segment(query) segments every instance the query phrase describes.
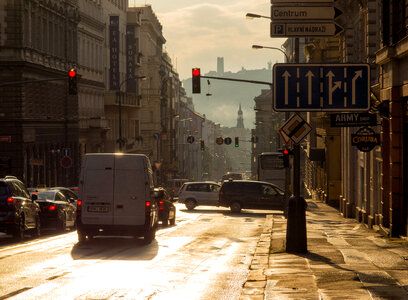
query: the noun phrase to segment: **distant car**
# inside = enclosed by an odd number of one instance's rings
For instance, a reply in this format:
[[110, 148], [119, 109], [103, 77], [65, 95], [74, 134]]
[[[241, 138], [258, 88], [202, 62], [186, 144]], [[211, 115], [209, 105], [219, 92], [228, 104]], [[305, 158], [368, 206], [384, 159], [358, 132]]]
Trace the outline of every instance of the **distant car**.
[[224, 182], [220, 188], [219, 197], [219, 206], [230, 207], [231, 211], [238, 213], [244, 208], [253, 209], [260, 209], [285, 210], [285, 193], [277, 186], [267, 182], [246, 180], [230, 180]]
[[72, 188], [62, 187], [52, 187], [47, 190], [58, 190], [72, 203], [73, 201], [76, 205], [78, 198], [78, 187], [76, 191]]
[[167, 191], [163, 188], [155, 188], [154, 191], [154, 196], [156, 200], [158, 208], [159, 216], [159, 221], [161, 221], [164, 226], [171, 225], [175, 225], [176, 221], [176, 208], [172, 202], [171, 197]]
[[68, 199], [63, 193], [63, 192], [57, 189], [51, 189], [46, 191], [40, 192], [37, 195], [38, 198], [36, 202], [40, 205], [41, 209], [40, 217], [41, 219], [41, 223], [43, 227], [55, 227], [59, 231], [63, 232], [70, 228], [74, 228], [76, 223], [76, 204], [74, 199]]
[[201, 205], [208, 206], [218, 206], [218, 194], [220, 186], [218, 183], [211, 181], [203, 181], [201, 182], [188, 182], [184, 183], [179, 192], [179, 196], [178, 203], [184, 203], [188, 210], [192, 210], [196, 207]]
[[11, 234], [18, 240], [23, 240], [25, 232], [30, 231], [32, 235], [39, 237], [41, 233], [40, 208], [36, 202], [37, 196], [35, 195], [30, 196], [29, 192], [23, 183], [14, 176], [7, 176], [4, 178], [0, 178], [0, 232]]
[[222, 180], [221, 180], [222, 182], [228, 180], [239, 180], [243, 179], [241, 173], [231, 172], [227, 172], [226, 174], [222, 176]]

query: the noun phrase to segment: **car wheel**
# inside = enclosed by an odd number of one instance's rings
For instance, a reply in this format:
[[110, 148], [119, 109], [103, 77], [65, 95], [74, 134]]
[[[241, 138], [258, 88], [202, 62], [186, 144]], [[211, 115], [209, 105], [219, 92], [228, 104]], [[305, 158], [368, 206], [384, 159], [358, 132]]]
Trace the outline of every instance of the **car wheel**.
[[37, 214], [36, 219], [36, 226], [33, 230], [33, 236], [37, 238], [41, 236], [41, 225], [40, 218]]
[[240, 213], [242, 208], [241, 204], [238, 202], [233, 202], [230, 207], [231, 211], [231, 212], [236, 213]]
[[81, 231], [77, 231], [78, 237], [78, 242], [81, 243], [85, 242], [86, 240], [86, 233]]
[[145, 245], [149, 244], [155, 239], [156, 231], [156, 226], [152, 228], [146, 232], [145, 233], [143, 237], [143, 241]]
[[173, 217], [170, 221], [170, 225], [175, 225], [176, 221], [176, 213], [174, 210], [174, 214]]
[[18, 223], [15, 228], [13, 234], [13, 236], [16, 240], [21, 241], [24, 239], [24, 230], [25, 232], [24, 217], [22, 216], [20, 216]]
[[196, 204], [194, 200], [190, 199], [186, 200], [186, 201], [185, 205], [188, 210], [193, 210], [196, 206]]
[[63, 216], [59, 221], [58, 219], [57, 227], [57, 231], [61, 232], [65, 232], [67, 230], [66, 217], [64, 214]]

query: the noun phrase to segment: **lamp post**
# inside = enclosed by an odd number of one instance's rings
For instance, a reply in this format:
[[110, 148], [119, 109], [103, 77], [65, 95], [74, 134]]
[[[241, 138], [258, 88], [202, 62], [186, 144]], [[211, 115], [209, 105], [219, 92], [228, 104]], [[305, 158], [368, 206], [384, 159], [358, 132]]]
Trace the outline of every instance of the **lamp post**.
[[290, 60], [288, 56], [285, 51], [284, 51], [281, 49], [276, 47], [266, 46], [256, 45], [252, 45], [252, 49], [256, 49], [254, 50], [261, 49], [270, 49], [277, 50], [284, 54], [286, 59], [286, 62], [289, 62]]
[[[119, 149], [121, 153], [124, 142], [124, 139], [122, 135], [122, 95], [121, 88], [124, 83], [130, 80], [130, 78], [123, 80], [120, 84], [118, 90], [116, 94], [117, 100], [118, 98], [119, 110], [119, 138], [117, 141], [119, 144]], [[146, 76], [142, 75], [144, 76], [136, 76], [133, 78], [137, 79], [141, 79], [142, 80], [146, 78]]]

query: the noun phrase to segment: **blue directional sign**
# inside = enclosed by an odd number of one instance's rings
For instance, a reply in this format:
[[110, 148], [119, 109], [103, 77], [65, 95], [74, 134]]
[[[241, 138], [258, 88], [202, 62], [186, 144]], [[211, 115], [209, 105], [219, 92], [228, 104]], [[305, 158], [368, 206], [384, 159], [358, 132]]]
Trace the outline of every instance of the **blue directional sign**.
[[273, 87], [274, 93], [273, 106], [275, 111], [367, 111], [370, 107], [370, 69], [368, 64], [275, 64], [273, 70]]

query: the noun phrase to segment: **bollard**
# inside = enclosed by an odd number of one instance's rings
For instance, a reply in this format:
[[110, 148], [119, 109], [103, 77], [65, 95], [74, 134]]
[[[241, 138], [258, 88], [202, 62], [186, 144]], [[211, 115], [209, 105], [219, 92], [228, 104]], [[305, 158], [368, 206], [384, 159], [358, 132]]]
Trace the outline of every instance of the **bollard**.
[[286, 244], [286, 253], [307, 253], [307, 244], [306, 221], [306, 202], [303, 197], [290, 196], [287, 211], [287, 221]]

